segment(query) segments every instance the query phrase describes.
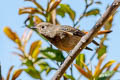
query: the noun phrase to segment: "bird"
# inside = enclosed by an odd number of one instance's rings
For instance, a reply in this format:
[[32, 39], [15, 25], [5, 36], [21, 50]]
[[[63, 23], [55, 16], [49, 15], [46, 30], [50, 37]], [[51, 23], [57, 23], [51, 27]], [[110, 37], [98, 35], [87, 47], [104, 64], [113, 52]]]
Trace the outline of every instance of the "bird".
[[[57, 25], [46, 22], [42, 22], [38, 24], [35, 26], [30, 28], [36, 31], [43, 36], [51, 43], [58, 48], [58, 49], [63, 50], [68, 52], [72, 50], [77, 44], [84, 35], [88, 33], [86, 32], [84, 32], [80, 30], [75, 28], [68, 25]], [[103, 34], [112, 32], [110, 31], [112, 30], [107, 30], [107, 31], [100, 32], [97, 34]], [[92, 40], [92, 44], [93, 43], [98, 46], [100, 45], [94, 40]], [[94, 50], [88, 47], [84, 48], [91, 51], [92, 51]]]

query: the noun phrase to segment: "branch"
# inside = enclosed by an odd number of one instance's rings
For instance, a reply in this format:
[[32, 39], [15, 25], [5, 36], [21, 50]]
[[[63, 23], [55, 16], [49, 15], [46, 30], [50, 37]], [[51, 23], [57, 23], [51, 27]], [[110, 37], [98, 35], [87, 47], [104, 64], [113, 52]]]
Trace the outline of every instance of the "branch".
[[0, 80], [2, 80], [2, 76], [1, 67], [1, 63], [0, 65]]
[[75, 27], [80, 21], [84, 16], [87, 10], [90, 5], [87, 4], [87, 2], [84, 4], [86, 4], [85, 8], [82, 14], [81, 16], [80, 14], [80, 16], [76, 22], [77, 23], [74, 23], [73, 27]]
[[114, 0], [114, 2], [112, 4], [106, 11], [102, 16], [97, 22], [94, 26], [89, 32], [89, 33], [82, 37], [81, 39], [75, 47], [71, 52], [69, 56], [66, 58], [64, 62], [61, 66], [57, 71], [53, 77], [52, 80], [59, 80], [64, 73], [73, 61], [80, 52], [90, 43], [97, 34], [97, 32], [101, 29], [104, 24], [108, 19], [116, 10], [119, 6], [120, 4], [120, 0]]

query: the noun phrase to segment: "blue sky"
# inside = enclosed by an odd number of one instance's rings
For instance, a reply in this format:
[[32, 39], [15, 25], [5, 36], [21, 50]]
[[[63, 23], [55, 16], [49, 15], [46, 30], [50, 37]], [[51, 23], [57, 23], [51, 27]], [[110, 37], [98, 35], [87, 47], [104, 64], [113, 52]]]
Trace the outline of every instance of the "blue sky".
[[[2, 75], [5, 77], [7, 73], [10, 66], [15, 65], [14, 71], [16, 69], [17, 69], [21, 68], [20, 64], [21, 64], [18, 56], [13, 55], [12, 52], [15, 51], [16, 44], [14, 44], [11, 40], [7, 38], [3, 32], [3, 27], [6, 26], [10, 26], [13, 31], [18, 32], [16, 33], [20, 35], [18, 36], [22, 36], [22, 32], [23, 33], [25, 28], [21, 26], [24, 26], [23, 21], [26, 19], [27, 15], [18, 15], [18, 10], [20, 7], [27, 6], [34, 6], [33, 4], [29, 2], [25, 2], [22, 0], [1, 0], [0, 5], [0, 45], [0, 60], [2, 67]], [[107, 45], [108, 45], [107, 59], [106, 57], [105, 61], [106, 62], [112, 59], [113, 60], [117, 60], [115, 61], [120, 62], [120, 43], [120, 35], [119, 37], [120, 31], [120, 10], [118, 10], [118, 12], [115, 17], [114, 19], [113, 26], [112, 28], [113, 32], [109, 34], [108, 38], [109, 40], [104, 43]], [[82, 0], [63, 0], [62, 4], [63, 3], [71, 4], [72, 9], [76, 11], [77, 11], [76, 19], [78, 18], [84, 8], [84, 1]], [[84, 18], [80, 23], [80, 29], [89, 30], [90, 30], [95, 23], [99, 18], [99, 16], [96, 16], [98, 17]], [[97, 8], [100, 8], [102, 15], [105, 11], [106, 6], [107, 8], [107, 4], [111, 4], [113, 1], [114, 0], [101, 0], [103, 4], [101, 5], [103, 6], [97, 6]], [[72, 25], [71, 21], [67, 18], [69, 18], [68, 16], [65, 18], [64, 19], [58, 16], [59, 20], [60, 20], [61, 24], [70, 25]], [[19, 79], [26, 80], [34, 80], [26, 74], [24, 72], [19, 78]], [[31, 40], [30, 40], [29, 44], [34, 41], [40, 39], [38, 35], [35, 33], [34, 33]], [[36, 0], [39, 1], [45, 8], [46, 2], [47, 0]], [[92, 55], [93, 52], [87, 53], [89, 52], [84, 50], [83, 52], [86, 53], [86, 54], [88, 58], [89, 60], [90, 55]], [[118, 79], [120, 79], [119, 77], [115, 76], [113, 79], [113, 80]], [[94, 64], [96, 64], [97, 63], [95, 59]], [[87, 55], [87, 54], [91, 54], [89, 55]], [[91, 9], [93, 8], [92, 6]], [[51, 76], [50, 74], [49, 76]]]

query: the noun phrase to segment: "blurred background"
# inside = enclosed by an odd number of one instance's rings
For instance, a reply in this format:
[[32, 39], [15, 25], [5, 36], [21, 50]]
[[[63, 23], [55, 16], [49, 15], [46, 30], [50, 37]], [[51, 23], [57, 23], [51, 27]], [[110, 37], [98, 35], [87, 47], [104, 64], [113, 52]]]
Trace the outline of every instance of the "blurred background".
[[[17, 33], [19, 37], [21, 37], [26, 28], [24, 24], [25, 19], [28, 17], [28, 14], [19, 15], [18, 12], [20, 7], [36, 7], [32, 2], [21, 0], [1, 0], [0, 5], [0, 45], [0, 63], [2, 67], [2, 76], [5, 78], [11, 66], [14, 65], [13, 71], [17, 69], [24, 68], [26, 68], [26, 66], [21, 66], [22, 61], [21, 63], [20, 57], [13, 54], [12, 53], [16, 51], [17, 52], [21, 52], [17, 50], [16, 49], [17, 45], [8, 38], [3, 31], [3, 29], [5, 26], [9, 26], [12, 30], [12, 31]], [[114, 60], [117, 62], [111, 67], [114, 67], [119, 61], [120, 63], [120, 51], [119, 53], [120, 47], [119, 48], [120, 42], [120, 36], [119, 38], [120, 30], [120, 9], [118, 9], [116, 14], [115, 15], [112, 23], [112, 27], [111, 29], [113, 32], [107, 35], [107, 40], [103, 43], [107, 46], [106, 53], [107, 55], [102, 65], [109, 61], [110, 60]], [[76, 22], [82, 13], [85, 7], [85, 1], [83, 0], [62, 0], [61, 3], [69, 4], [72, 10], [73, 9], [75, 11], [76, 15], [75, 22]], [[95, 15], [97, 16], [91, 15], [93, 16], [85, 17], [79, 22], [77, 26], [81, 26], [78, 28], [81, 30], [89, 31], [100, 17], [100, 15]], [[103, 14], [108, 6], [109, 5], [114, 1], [112, 0], [94, 0], [94, 2], [100, 1], [103, 3], [101, 4], [94, 4], [88, 8], [88, 11], [95, 8], [100, 10], [100, 14]], [[36, 32], [33, 32], [33, 34], [31, 38], [27, 44], [26, 51], [27, 52], [29, 52], [30, 44], [36, 40], [42, 40], [42, 47], [44, 48], [47, 46], [49, 46], [49, 44], [41, 38], [40, 37]], [[62, 16], [57, 16], [58, 19], [60, 24], [63, 25], [68, 25], [73, 26], [73, 23], [71, 19], [69, 19], [69, 15], [66, 14], [64, 18], [60, 17]], [[82, 53], [84, 53], [86, 57], [86, 62], [88, 62], [88, 61], [92, 55], [96, 52], [96, 46], [92, 44], [91, 44], [87, 46], [89, 46], [93, 49], [95, 50], [91, 52], [92, 51], [83, 50]], [[30, 75], [25, 72], [21, 72], [23, 73], [15, 80], [37, 80], [33, 78]], [[43, 80], [47, 80], [51, 78], [54, 74], [57, 71], [52, 71], [46, 78], [45, 72], [42, 74], [43, 78]], [[47, 2], [50, 0], [35, 0], [42, 5], [45, 10], [47, 7], [46, 8]], [[90, 65], [92, 65], [92, 67], [96, 67], [94, 66], [97, 65], [98, 61], [97, 56], [95, 56]], [[119, 74], [120, 73], [116, 73], [116, 75], [112, 77], [112, 79], [110, 80], [116, 80], [120, 79]], [[76, 70], [74, 70], [74, 75], [76, 75], [76, 77], [80, 77], [78, 76], [80, 75], [75, 73], [79, 73], [75, 68], [72, 68]], [[99, 38], [95, 38], [96, 41], [100, 42], [100, 38], [104, 37], [103, 36], [99, 36]], [[50, 64], [54, 66], [55, 66], [53, 62], [51, 62], [49, 60], [46, 62], [50, 62]], [[64, 52], [63, 52], [65, 57], [68, 55]], [[81, 78], [81, 80], [85, 80], [87, 78]], [[43, 20], [45, 20], [44, 17], [40, 16]], [[89, 3], [89, 0], [88, 1]]]

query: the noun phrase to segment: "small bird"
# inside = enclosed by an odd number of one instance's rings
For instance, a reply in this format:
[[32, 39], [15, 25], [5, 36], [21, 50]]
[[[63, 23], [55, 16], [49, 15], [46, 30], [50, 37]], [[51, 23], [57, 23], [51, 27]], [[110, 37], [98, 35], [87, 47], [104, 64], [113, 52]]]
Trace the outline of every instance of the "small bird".
[[[31, 29], [35, 29], [38, 33], [42, 35], [55, 46], [59, 49], [62, 50], [69, 52], [71, 50], [75, 47], [80, 40], [86, 33], [82, 31], [80, 31], [80, 30], [67, 25], [55, 25], [50, 23], [44, 22], [42, 22], [38, 24], [34, 27], [31, 27]], [[99, 45], [95, 40], [91, 41], [96, 45], [99, 46]], [[85, 48], [92, 51], [92, 49], [88, 47]], [[110, 33], [111, 31], [109, 30], [104, 33]], [[101, 33], [103, 32], [99, 33], [99, 34], [103, 34]]]

